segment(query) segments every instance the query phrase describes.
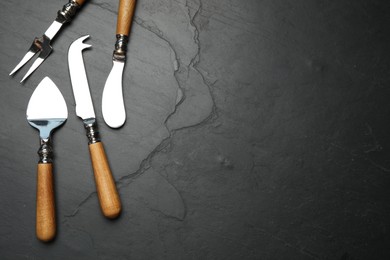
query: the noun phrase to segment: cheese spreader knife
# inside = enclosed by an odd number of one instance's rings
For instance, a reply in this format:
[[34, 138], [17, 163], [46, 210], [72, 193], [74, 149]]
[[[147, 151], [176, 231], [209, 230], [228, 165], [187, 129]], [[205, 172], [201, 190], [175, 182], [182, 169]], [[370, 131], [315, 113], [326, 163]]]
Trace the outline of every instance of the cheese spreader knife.
[[62, 10], [58, 11], [56, 19], [54, 21], [45, 32], [41, 37], [36, 37], [33, 41], [29, 49], [25, 55], [22, 59], [11, 72], [9, 75], [11, 76], [29, 61], [35, 54], [39, 52], [39, 55], [21, 81], [22, 82], [32, 74], [42, 63], [49, 55], [52, 50], [51, 44], [50, 46], [51, 41], [60, 30], [63, 24], [70, 22], [73, 18], [75, 16], [76, 12], [86, 0], [69, 0], [69, 2], [63, 6]]
[[39, 130], [40, 136], [40, 148], [38, 152], [40, 158], [37, 169], [36, 213], [36, 235], [39, 240], [46, 242], [52, 240], [55, 236], [56, 231], [55, 208], [54, 197], [53, 176], [52, 172], [53, 168], [53, 152], [51, 144], [51, 132], [56, 128], [63, 124], [67, 120], [68, 114], [67, 107], [64, 98], [59, 90], [50, 78], [45, 77], [39, 84], [33, 93], [29, 101], [26, 114], [29, 124]]
[[115, 218], [121, 213], [121, 203], [105, 152], [103, 145], [100, 139], [94, 110], [83, 60], [82, 51], [87, 48], [92, 46], [82, 42], [89, 37], [89, 35], [85, 35], [74, 41], [70, 46], [68, 53], [69, 70], [73, 92], [76, 104], [76, 114], [83, 120], [84, 126], [87, 132], [87, 136], [89, 140], [89, 150], [93, 168], [97, 192], [102, 212], [105, 217], [110, 218]]
[[129, 35], [132, 20], [136, 2], [135, 0], [120, 0], [118, 14], [117, 18], [116, 37], [115, 49], [113, 53], [113, 66], [104, 86], [102, 97], [102, 112], [104, 120], [108, 126], [115, 128], [119, 128], [125, 123], [126, 115], [123, 97], [122, 80], [122, 76], [126, 58], [126, 54]]

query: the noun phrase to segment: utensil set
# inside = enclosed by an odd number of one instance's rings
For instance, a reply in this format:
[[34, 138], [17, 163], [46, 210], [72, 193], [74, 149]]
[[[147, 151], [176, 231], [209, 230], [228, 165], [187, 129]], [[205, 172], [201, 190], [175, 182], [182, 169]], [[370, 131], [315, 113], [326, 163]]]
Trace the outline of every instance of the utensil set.
[[[49, 77], [45, 77], [38, 85], [34, 91], [28, 103], [26, 114], [28, 123], [39, 131], [40, 140], [39, 159], [37, 171], [36, 216], [36, 235], [38, 239], [45, 242], [50, 241], [55, 237], [56, 229], [55, 204], [53, 178], [53, 162], [52, 131], [64, 124], [68, 116], [68, 111], [64, 98], [55, 84]], [[69, 74], [76, 105], [75, 110], [76, 115], [82, 120], [88, 139], [89, 150], [99, 202], [103, 215], [108, 218], [116, 218], [121, 213], [121, 202], [102, 142], [100, 137], [84, 64], [82, 53], [84, 49], [92, 46], [83, 42], [90, 36], [86, 35], [77, 39], [70, 45], [68, 53]], [[113, 66], [104, 87], [102, 99], [102, 110], [104, 121], [112, 128], [119, 128], [125, 123], [126, 117], [122, 89], [122, 76], [125, 63], [127, 46], [131, 24], [135, 6], [135, 0], [119, 0], [118, 18], [117, 23], [115, 49], [113, 53]], [[35, 54], [39, 55], [21, 81], [25, 81], [42, 63], [49, 55], [53, 49], [49, 44], [64, 24], [70, 22], [80, 7], [84, 4], [85, 0], [69, 0], [58, 13], [56, 18], [43, 35], [34, 39], [32, 45], [22, 59], [10, 73], [12, 75], [27, 63]]]

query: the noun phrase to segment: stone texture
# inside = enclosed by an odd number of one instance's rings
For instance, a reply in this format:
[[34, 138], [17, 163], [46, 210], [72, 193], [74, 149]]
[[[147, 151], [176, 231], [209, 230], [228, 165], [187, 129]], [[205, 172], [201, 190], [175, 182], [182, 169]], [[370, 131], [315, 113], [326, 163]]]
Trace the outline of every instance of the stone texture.
[[[388, 190], [390, 166], [389, 112], [389, 58], [387, 47], [390, 41], [387, 31], [390, 17], [385, 1], [294, 1], [138, 0], [124, 75], [124, 94], [128, 118], [125, 126], [116, 130], [106, 127], [101, 116], [101, 96], [105, 80], [110, 70], [116, 23], [117, 3], [94, 0], [85, 5], [72, 23], [63, 29], [53, 43], [54, 52], [22, 86], [18, 83], [28, 68], [23, 69], [13, 77], [7, 76], [27, 49], [33, 37], [44, 33], [64, 1], [37, 1], [3, 0], [1, 11], [0, 116], [2, 120], [0, 155], [0, 204], [3, 208], [0, 225], [0, 250], [2, 259], [268, 259], [386, 259], [390, 257], [388, 232], [390, 215]], [[33, 90], [44, 76], [49, 76], [58, 85], [68, 105], [69, 119], [54, 135], [56, 192], [58, 233], [56, 240], [46, 246], [35, 239], [35, 192], [38, 133], [26, 123], [25, 110]], [[100, 130], [123, 203], [123, 214], [113, 222], [102, 217], [97, 200], [84, 129], [74, 112], [75, 105], [69, 79], [66, 55], [70, 42], [85, 34], [92, 35], [88, 42], [93, 48], [83, 53]]]

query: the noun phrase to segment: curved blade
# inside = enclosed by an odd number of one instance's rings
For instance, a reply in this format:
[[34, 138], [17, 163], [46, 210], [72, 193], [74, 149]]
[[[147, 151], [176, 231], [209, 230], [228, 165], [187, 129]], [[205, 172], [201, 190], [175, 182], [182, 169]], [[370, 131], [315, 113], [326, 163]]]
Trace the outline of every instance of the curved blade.
[[84, 64], [82, 55], [82, 51], [87, 48], [91, 47], [91, 45], [82, 43], [83, 41], [89, 37], [89, 35], [85, 35], [76, 40], [71, 44], [69, 49], [68, 54], [69, 69], [73, 92], [76, 104], [76, 114], [83, 119], [95, 118], [95, 114], [91, 97], [87, 78]]
[[122, 82], [122, 77], [124, 66], [124, 62], [120, 62], [114, 60], [112, 69], [106, 81], [105, 86], [103, 91], [102, 102], [102, 112], [104, 120], [106, 124], [113, 128], [119, 128], [124, 124], [126, 119], [126, 115], [123, 97]]

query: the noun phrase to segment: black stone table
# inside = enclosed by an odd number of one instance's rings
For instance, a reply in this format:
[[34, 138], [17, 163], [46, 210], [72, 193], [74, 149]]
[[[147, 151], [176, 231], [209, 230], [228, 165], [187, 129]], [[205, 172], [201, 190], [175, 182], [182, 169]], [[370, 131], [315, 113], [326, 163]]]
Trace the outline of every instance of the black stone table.
[[[52, 42], [53, 53], [24, 84], [18, 84], [32, 62], [12, 77], [7, 76], [27, 50], [33, 38], [43, 34], [65, 2], [61, 0], [2, 0], [0, 11], [1, 44], [0, 87], [0, 175], [0, 259], [389, 259], [390, 179], [390, 79], [389, 38], [390, 10], [388, 1], [353, 1], [165, 0], [138, 0], [123, 80], [127, 119], [124, 127], [114, 130], [105, 125], [101, 111], [101, 97], [105, 80], [112, 66], [111, 59], [114, 42], [118, 1], [90, 0]], [[35, 238], [35, 206], [37, 150], [39, 146], [38, 132], [28, 125], [25, 116], [27, 103], [34, 89], [46, 75], [58, 85], [68, 105], [69, 117], [65, 125], [56, 131], [53, 139], [55, 150], [55, 185], [58, 231], [55, 241], [45, 245]], [[93, 47], [83, 54], [100, 131], [123, 204], [122, 216], [113, 221], [105, 219], [100, 212], [83, 124], [76, 116], [67, 63], [67, 51], [72, 41], [85, 34], [92, 35], [88, 41]]]

